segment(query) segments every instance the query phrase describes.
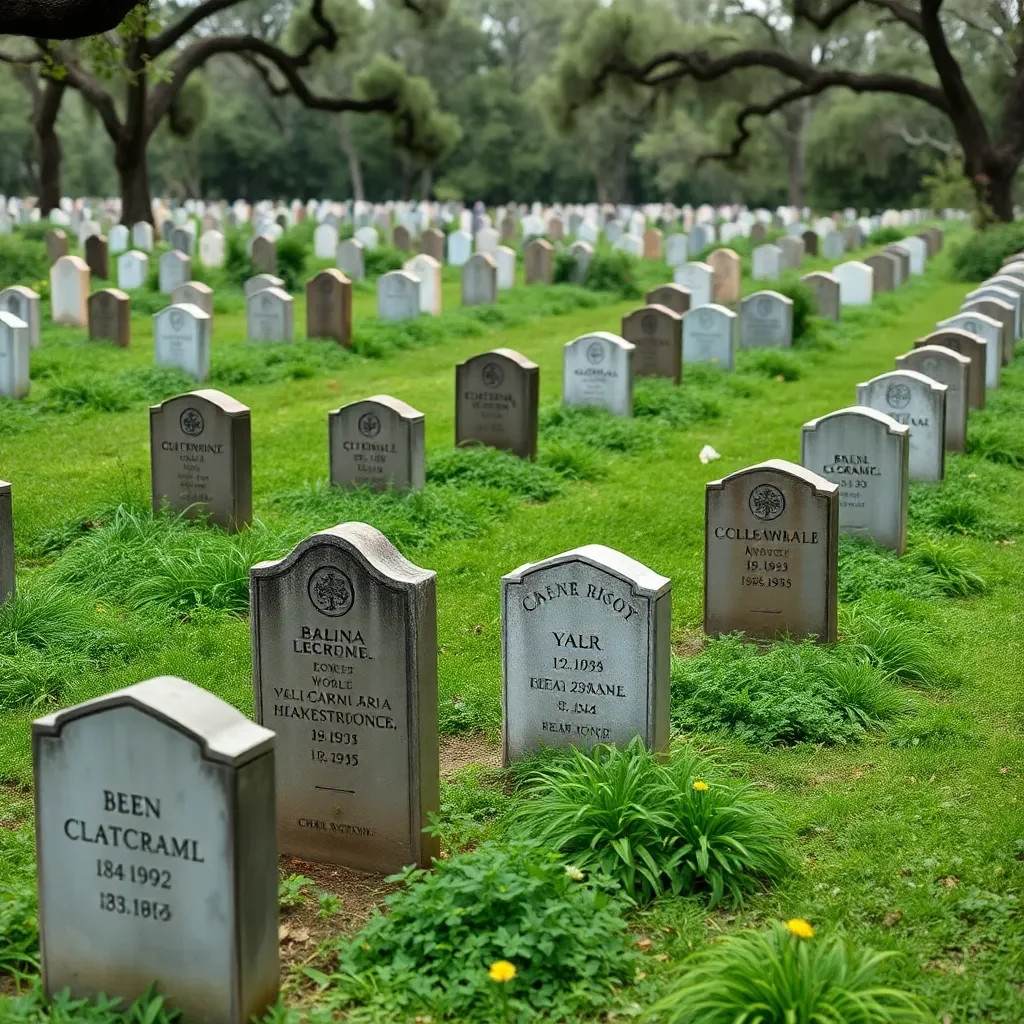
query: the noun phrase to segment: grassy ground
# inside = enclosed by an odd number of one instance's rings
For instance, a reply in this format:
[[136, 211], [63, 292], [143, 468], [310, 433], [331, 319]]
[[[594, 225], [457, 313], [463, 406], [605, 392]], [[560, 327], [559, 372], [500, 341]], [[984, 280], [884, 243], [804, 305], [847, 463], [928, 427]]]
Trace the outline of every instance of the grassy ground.
[[[38, 714], [159, 673], [180, 674], [252, 712], [245, 572], [252, 561], [281, 554], [306, 533], [348, 519], [363, 519], [383, 529], [411, 559], [438, 571], [440, 707], [446, 773], [442, 835], [448, 850], [508, 832], [504, 779], [471, 765], [490, 762], [500, 721], [499, 577], [519, 564], [590, 542], [618, 548], [672, 579], [677, 723], [691, 721], [686, 668], [700, 652], [704, 483], [767, 457], [798, 459], [802, 422], [854, 402], [855, 384], [893, 367], [893, 360], [956, 308], [971, 285], [947, 280], [944, 256], [921, 278], [834, 326], [820, 323], [792, 354], [744, 355], [736, 375], [693, 372], [680, 390], [642, 382], [633, 424], [559, 415], [562, 344], [589, 330], [613, 330], [637, 303], [588, 294], [566, 303], [562, 289], [518, 290], [502, 300], [508, 316], [489, 323], [445, 313], [437, 333], [399, 350], [387, 343], [369, 358], [313, 343], [248, 352], [239, 300], [225, 295], [214, 326], [214, 383], [252, 408], [256, 529], [239, 539], [148, 517], [148, 402], [174, 392], [176, 381], [148, 378], [153, 345], [148, 318], [135, 318], [130, 350], [84, 343], [80, 332], [46, 329], [30, 403], [0, 406], [0, 475], [14, 482], [19, 580], [34, 627], [0, 642], [0, 885], [12, 910], [0, 920], [0, 966], [24, 968], [32, 947], [30, 722]], [[644, 985], [613, 998], [623, 1010], [659, 991], [677, 959], [714, 936], [773, 918], [803, 916], [826, 930], [844, 929], [856, 942], [902, 952], [888, 979], [923, 995], [939, 1021], [1024, 1020], [1024, 938], [1018, 901], [1024, 874], [1020, 665], [1024, 634], [1020, 611], [1024, 472], [995, 458], [1024, 452], [1019, 424], [1024, 411], [1024, 373], [1018, 360], [991, 411], [971, 417], [979, 452], [951, 458], [947, 483], [912, 492], [912, 549], [888, 598], [877, 593], [894, 560], [846, 549], [841, 574], [846, 635], [864, 636], [861, 615], [889, 616], [918, 646], [922, 672], [901, 674], [902, 707], [887, 727], [849, 730], [837, 742], [759, 743], [750, 731], [688, 732], [772, 793], [796, 831], [800, 871], [737, 910], [711, 912], [697, 899], [660, 900], [630, 919], [650, 960]], [[375, 393], [392, 393], [426, 413], [429, 487], [413, 500], [331, 493], [323, 484], [327, 474], [326, 411]], [[537, 467], [472, 453], [452, 457], [454, 362], [498, 345], [518, 349], [541, 366], [542, 431]], [[316, 915], [316, 896], [291, 900], [285, 949], [289, 962], [322, 963], [318, 939], [359, 921], [384, 891], [375, 881], [322, 871], [314, 881], [348, 901], [344, 914]], [[959, 598], [910, 570], [915, 554], [935, 547], [985, 579], [985, 592]], [[300, 973], [290, 976], [287, 999], [296, 1005], [318, 998]], [[356, 325], [372, 311], [371, 291], [356, 297]], [[444, 308], [457, 311], [457, 283], [448, 274]], [[733, 702], [746, 680], [715, 679]], [[706, 443], [722, 455], [706, 467], [696, 457]], [[812, 735], [798, 708], [792, 715], [799, 735]]]

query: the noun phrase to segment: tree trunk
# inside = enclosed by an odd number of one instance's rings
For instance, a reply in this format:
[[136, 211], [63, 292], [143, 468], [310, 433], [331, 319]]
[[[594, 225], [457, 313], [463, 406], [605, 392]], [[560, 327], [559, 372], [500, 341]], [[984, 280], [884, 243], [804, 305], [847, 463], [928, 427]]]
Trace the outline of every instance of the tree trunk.
[[424, 167], [421, 174], [420, 185], [420, 192], [421, 200], [429, 200], [433, 186], [433, 169], [430, 167]]
[[29, 95], [32, 106], [31, 123], [38, 167], [37, 188], [40, 213], [44, 218], [59, 205], [61, 191], [60, 178], [61, 146], [55, 129], [55, 125], [66, 86], [62, 80], [47, 78], [41, 89], [33, 67], [21, 68], [19, 76]]
[[787, 201], [789, 206], [803, 209], [805, 204], [806, 190], [806, 138], [811, 118], [812, 106], [810, 98], [806, 98], [788, 107], [785, 112], [786, 128], [786, 143], [788, 162], [788, 186]]
[[1019, 162], [1005, 152], [989, 152], [965, 156], [964, 172], [970, 181], [978, 203], [977, 226], [983, 228], [998, 222], [1009, 223], [1014, 220], [1013, 188]]
[[139, 144], [129, 137], [117, 144], [115, 160], [119, 177], [122, 204], [121, 219], [122, 224], [131, 225], [141, 221], [153, 223], [152, 202], [150, 193], [145, 143]]
[[365, 190], [358, 151], [351, 137], [346, 113], [338, 113], [337, 118], [339, 143], [347, 158], [353, 199], [360, 202], [365, 200]]

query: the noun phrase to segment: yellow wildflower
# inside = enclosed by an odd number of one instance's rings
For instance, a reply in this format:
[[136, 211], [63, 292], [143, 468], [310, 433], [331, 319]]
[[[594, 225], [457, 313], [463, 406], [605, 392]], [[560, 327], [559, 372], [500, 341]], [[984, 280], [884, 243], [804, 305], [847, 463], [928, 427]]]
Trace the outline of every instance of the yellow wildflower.
[[489, 976], [492, 981], [501, 984], [506, 983], [514, 979], [517, 973], [516, 968], [513, 964], [505, 960], [501, 960], [492, 963], [489, 969]]
[[808, 939], [813, 937], [814, 933], [814, 928], [809, 922], [803, 919], [796, 918], [786, 921], [786, 928], [795, 936], [802, 939]]
[[584, 880], [584, 874], [582, 870], [573, 865], [565, 865], [565, 873], [571, 880], [579, 882]]
[[692, 787], [693, 790], [699, 792], [704, 792], [708, 791], [709, 787], [707, 783], [702, 780], [697, 780], [693, 782]]

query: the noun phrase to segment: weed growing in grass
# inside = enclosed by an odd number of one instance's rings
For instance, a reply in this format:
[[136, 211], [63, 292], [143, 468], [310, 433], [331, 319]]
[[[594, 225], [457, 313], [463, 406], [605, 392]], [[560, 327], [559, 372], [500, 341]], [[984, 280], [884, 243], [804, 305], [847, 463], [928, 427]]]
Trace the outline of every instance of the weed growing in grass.
[[948, 707], [936, 707], [921, 713], [916, 717], [906, 719], [894, 725], [888, 735], [888, 741], [891, 746], [899, 748], [921, 747], [931, 749], [960, 745], [977, 741], [976, 731], [973, 724], [960, 709]]
[[728, 771], [687, 745], [676, 745], [668, 762], [648, 751], [638, 737], [625, 748], [599, 747], [589, 753], [576, 749], [542, 764], [525, 783], [526, 800], [517, 816], [518, 825], [545, 845], [559, 851], [580, 870], [616, 880], [631, 899], [644, 904], [661, 895], [707, 895], [711, 908], [722, 902], [741, 905], [745, 895], [787, 874], [794, 865], [788, 850], [793, 836], [763, 796], [749, 785], [730, 778]]
[[957, 675], [946, 666], [941, 636], [936, 628], [922, 621], [915, 621], [897, 612], [894, 605], [878, 605], [854, 604], [843, 609], [840, 625], [843, 636], [842, 646], [858, 658], [890, 677], [909, 684], [926, 687], [952, 684]]
[[[330, 1010], [362, 1005], [371, 1020], [420, 1016], [490, 1024], [503, 1018], [502, 1002], [507, 1000], [508, 1019], [572, 1020], [606, 1010], [617, 989], [629, 983], [642, 959], [627, 936], [622, 904], [599, 884], [579, 880], [553, 852], [533, 843], [515, 842], [506, 847], [487, 842], [476, 851], [436, 862], [434, 872], [409, 868], [397, 877], [406, 885], [388, 898], [388, 914], [375, 916], [360, 932], [339, 946], [337, 970], [331, 975], [311, 974], [323, 987], [319, 1000]], [[515, 966], [515, 976], [499, 989], [489, 976], [488, 966], [507, 959]]]
[[950, 547], [931, 540], [923, 540], [914, 544], [909, 556], [910, 562], [933, 579], [943, 595], [950, 597], [964, 597], [984, 593], [987, 588], [986, 581], [971, 566], [971, 555], [963, 546]]
[[441, 779], [441, 814], [432, 816], [431, 826], [427, 830], [432, 834], [438, 836], [445, 851], [460, 852], [476, 847], [500, 830], [500, 823], [507, 818], [514, 802], [495, 783], [501, 778], [498, 774], [479, 765], [470, 765], [455, 773], [450, 779]]
[[896, 954], [854, 949], [843, 937], [817, 938], [806, 922], [794, 920], [788, 926], [777, 922], [764, 932], [742, 932], [701, 950], [686, 960], [677, 987], [648, 1010], [643, 1019], [668, 1024], [737, 1024], [742, 1021], [760, 1024], [792, 1024], [796, 1021], [820, 1024], [924, 1024], [933, 1019], [917, 996], [879, 985], [878, 977], [885, 962]]
[[970, 233], [954, 250], [952, 256], [952, 266], [957, 279], [963, 281], [982, 281], [996, 274], [1006, 258], [1024, 248], [1024, 226], [1018, 221], [1013, 223], [996, 225], [984, 231]]
[[894, 552], [877, 546], [871, 541], [845, 535], [840, 537], [838, 568], [838, 595], [841, 603], [857, 601], [869, 594], [882, 592], [895, 593], [911, 598], [928, 599], [941, 596], [941, 587], [936, 579], [907, 558], [899, 558]]
[[0, 829], [0, 971], [18, 977], [39, 969], [39, 936], [38, 931], [34, 836], [30, 826], [17, 829]]
[[724, 372], [710, 367], [697, 366], [687, 369], [682, 386], [676, 387], [671, 380], [652, 377], [639, 378], [634, 389], [634, 417], [641, 421], [655, 418], [675, 429], [685, 429], [700, 423], [719, 419], [723, 412], [723, 402], [729, 395], [729, 387]]
[[1000, 518], [992, 511], [1009, 489], [1009, 482], [1004, 469], [979, 455], [947, 455], [945, 479], [941, 485], [911, 482], [908, 523], [912, 530], [974, 537], [983, 540], [999, 540], [1014, 537], [1022, 531], [1022, 524]]
[[804, 375], [801, 361], [792, 353], [779, 349], [753, 349], [741, 351], [738, 355], [737, 366], [740, 372], [766, 377], [773, 380], [796, 381]]
[[568, 407], [560, 404], [543, 407], [539, 416], [539, 431], [545, 445], [558, 441], [584, 445], [606, 451], [622, 453], [648, 449], [656, 445], [659, 435], [650, 422], [640, 422], [633, 418], [617, 416], [600, 407]]
[[547, 502], [564, 490], [564, 479], [552, 468], [499, 450], [483, 446], [471, 446], [438, 452], [428, 457], [426, 469], [427, 478], [434, 484], [452, 483], [463, 487], [469, 485], [500, 491], [527, 501]]
[[164, 998], [152, 987], [127, 1007], [121, 999], [109, 999], [102, 995], [93, 1001], [73, 998], [66, 991], [49, 999], [38, 984], [30, 992], [19, 996], [0, 996], [0, 1016], [6, 1024], [126, 1024], [178, 1024], [181, 1019], [180, 1012], [169, 1010], [164, 1004]]

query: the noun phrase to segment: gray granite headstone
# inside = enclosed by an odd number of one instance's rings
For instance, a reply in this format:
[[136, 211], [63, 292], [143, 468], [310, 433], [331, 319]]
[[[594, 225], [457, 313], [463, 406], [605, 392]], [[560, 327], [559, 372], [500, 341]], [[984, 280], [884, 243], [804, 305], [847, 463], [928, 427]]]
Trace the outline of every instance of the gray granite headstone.
[[258, 292], [270, 288], [284, 289], [284, 281], [270, 274], [258, 274], [246, 280], [242, 289], [247, 300]]
[[39, 924], [44, 988], [51, 995], [68, 988], [73, 998], [120, 997], [127, 1006], [156, 982], [170, 1010], [181, 1010], [186, 1020], [214, 1024], [244, 1024], [276, 1002], [279, 984], [277, 855], [274, 816], [274, 736], [211, 693], [181, 679], [160, 676], [37, 720], [33, 725]]
[[502, 622], [504, 758], [506, 765], [544, 746], [590, 747], [599, 743], [627, 744], [637, 734], [651, 750], [668, 746], [671, 609], [671, 581], [618, 551], [599, 545], [589, 545], [521, 567], [502, 578]]
[[596, 332], [579, 337], [565, 345], [563, 351], [563, 403], [568, 406], [598, 406], [617, 416], [632, 417], [633, 395], [633, 361], [635, 346], [629, 342], [608, 332]]
[[1001, 322], [981, 313], [960, 313], [955, 316], [942, 321], [936, 325], [938, 329], [960, 330], [978, 337], [985, 341], [984, 366], [985, 385], [987, 389], [999, 388], [1001, 378], [1003, 326]]
[[740, 311], [740, 348], [792, 347], [793, 321], [793, 303], [791, 299], [773, 291], [760, 291], [742, 299]]
[[0, 311], [8, 312], [24, 322], [28, 325], [30, 344], [30, 348], [39, 348], [41, 341], [41, 323], [40, 296], [33, 290], [24, 286], [12, 286], [0, 291]]
[[682, 335], [683, 319], [680, 314], [665, 306], [653, 304], [640, 308], [622, 319], [622, 337], [635, 346], [633, 361], [634, 376], [656, 376], [669, 378], [680, 384], [682, 373]]
[[163, 254], [160, 258], [158, 266], [159, 288], [161, 293], [170, 296], [174, 290], [191, 279], [191, 259], [179, 251], [173, 250]]
[[683, 363], [712, 363], [728, 371], [734, 368], [739, 316], [725, 307], [711, 304], [692, 308], [683, 318]]
[[110, 341], [120, 347], [130, 346], [130, 315], [131, 299], [125, 292], [115, 288], [110, 288], [95, 292], [87, 299], [89, 339]]
[[0, 606], [15, 593], [15, 568], [12, 500], [12, 488], [10, 483], [0, 480]]
[[805, 468], [836, 484], [839, 489], [839, 532], [871, 540], [902, 555], [905, 550], [909, 485], [909, 429], [877, 410], [856, 406], [834, 412], [805, 423], [802, 429], [802, 463]]
[[406, 403], [388, 395], [377, 395], [367, 399], [351, 403], [329, 413], [329, 454], [331, 483], [341, 487], [366, 486], [376, 489], [419, 489], [425, 485], [425, 442], [424, 415]]
[[840, 320], [840, 283], [832, 274], [821, 272], [815, 272], [802, 277], [801, 282], [812, 290], [815, 296], [818, 316], [835, 321]]
[[194, 305], [168, 306], [154, 315], [154, 348], [155, 362], [159, 365], [178, 367], [201, 382], [209, 376], [210, 360], [210, 316]]
[[494, 257], [488, 252], [477, 252], [462, 265], [461, 272], [462, 289], [461, 294], [462, 305], [467, 306], [484, 304], [489, 305], [496, 303], [498, 291], [498, 269]]
[[251, 343], [276, 342], [292, 342], [294, 335], [294, 304], [290, 294], [278, 288], [272, 287], [257, 292], [247, 298], [246, 303], [247, 340]]
[[752, 276], [753, 280], [776, 279], [781, 276], [783, 265], [783, 253], [779, 246], [772, 244], [765, 244], [755, 248], [752, 252]]
[[648, 305], [657, 305], [666, 307], [681, 316], [688, 312], [691, 306], [691, 296], [689, 290], [682, 286], [674, 283], [669, 283], [653, 289], [646, 294], [645, 300]]
[[838, 487], [815, 473], [783, 460], [770, 460], [706, 484], [704, 630], [710, 636], [742, 631], [750, 639], [811, 636], [822, 642], [834, 642], [837, 632]]
[[240, 530], [252, 520], [252, 474], [250, 409], [226, 394], [212, 389], [204, 389], [176, 396], [150, 408], [150, 440], [153, 508], [157, 512], [165, 503], [174, 512], [193, 518], [207, 516], [211, 523], [232, 530]]
[[896, 258], [887, 252], [881, 252], [865, 258], [862, 262], [873, 270], [874, 293], [889, 292], [895, 288], [897, 271], [896, 264]]
[[306, 283], [306, 338], [321, 338], [333, 340], [344, 346], [351, 345], [352, 325], [352, 284], [339, 269], [327, 268], [316, 275]]
[[21, 399], [28, 395], [30, 388], [30, 341], [28, 324], [13, 314], [0, 310], [0, 398]]
[[984, 408], [986, 401], [985, 371], [988, 360], [988, 343], [977, 335], [958, 329], [942, 328], [915, 342], [915, 348], [940, 346], [966, 357], [969, 361], [966, 384], [967, 408], [976, 409]]
[[275, 274], [277, 265], [276, 240], [260, 235], [253, 240], [251, 254], [252, 263], [260, 273]]
[[961, 306], [960, 313], [968, 314], [982, 314], [1000, 322], [1002, 329], [1001, 355], [1003, 367], [1008, 365], [1014, 357], [1015, 341], [1015, 312], [1011, 305], [990, 296], [967, 301]]
[[377, 529], [361, 523], [346, 523], [307, 538], [282, 560], [256, 564], [250, 571], [251, 627], [256, 719], [276, 732], [278, 831], [281, 853], [378, 872], [392, 872], [412, 863], [426, 867], [439, 852], [438, 840], [422, 831], [439, 808], [437, 720], [437, 651], [435, 573], [409, 563]]
[[947, 386], [945, 413], [945, 446], [947, 451], [962, 452], [966, 451], [966, 437], [968, 413], [968, 383], [972, 366], [971, 359], [947, 347], [938, 344], [920, 346], [896, 359], [896, 370], [914, 370]]
[[481, 444], [510, 451], [521, 457], [531, 459], [536, 457], [539, 391], [539, 366], [512, 349], [500, 348], [470, 358], [456, 366], [456, 394], [455, 437], [456, 445]]

